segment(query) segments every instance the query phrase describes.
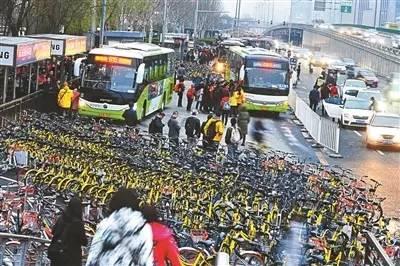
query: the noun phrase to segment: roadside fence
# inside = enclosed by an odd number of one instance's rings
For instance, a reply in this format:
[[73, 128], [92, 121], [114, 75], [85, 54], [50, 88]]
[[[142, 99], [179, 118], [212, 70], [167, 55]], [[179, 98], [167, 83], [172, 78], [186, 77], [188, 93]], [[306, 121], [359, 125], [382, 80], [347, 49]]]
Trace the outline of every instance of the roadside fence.
[[330, 154], [334, 157], [340, 157], [339, 152], [340, 129], [338, 124], [320, 116], [312, 110], [306, 102], [296, 95], [296, 91], [291, 91], [289, 97], [289, 104], [292, 108], [298, 120], [300, 120], [311, 137], [320, 145], [327, 148], [336, 154]]

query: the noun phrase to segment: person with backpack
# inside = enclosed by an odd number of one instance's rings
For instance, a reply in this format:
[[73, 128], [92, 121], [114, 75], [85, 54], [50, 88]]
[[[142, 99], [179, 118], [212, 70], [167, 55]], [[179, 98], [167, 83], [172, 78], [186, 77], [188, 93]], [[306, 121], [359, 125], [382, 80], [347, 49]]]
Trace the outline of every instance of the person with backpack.
[[104, 266], [117, 265], [154, 266], [152, 229], [145, 219], [139, 205], [140, 201], [138, 193], [134, 189], [121, 188], [114, 193], [109, 203], [109, 215], [97, 225], [96, 232], [93, 238], [87, 260], [86, 266]]
[[65, 210], [57, 220], [52, 230], [53, 237], [50, 245], [48, 249], [48, 256], [51, 261], [51, 266], [78, 266], [82, 265], [82, 253], [81, 246], [87, 246], [87, 240], [82, 219], [82, 205], [80, 199], [76, 197], [70, 198], [70, 200]]
[[196, 144], [198, 138], [200, 138], [200, 121], [197, 117], [198, 112], [196, 110], [192, 110], [192, 115], [186, 119], [185, 126], [186, 135], [189, 143], [192, 144]]
[[165, 126], [162, 121], [165, 115], [163, 112], [159, 112], [151, 122], [150, 122], [148, 131], [150, 135], [151, 134], [157, 134], [162, 135], [163, 133], [163, 127]]
[[163, 266], [167, 265], [174, 266], [181, 266], [182, 264], [179, 257], [179, 252], [177, 244], [174, 238], [173, 232], [161, 220], [158, 210], [153, 206], [149, 205], [145, 205], [142, 211], [145, 218], [150, 225], [152, 230], [153, 240], [153, 250], [154, 266]]
[[202, 124], [200, 129], [202, 136], [202, 140], [203, 148], [206, 149], [209, 145], [211, 141], [211, 140], [208, 139], [205, 130], [205, 126], [213, 117], [213, 113], [209, 113], [211, 114], [208, 114], [207, 118]]
[[213, 118], [208, 121], [204, 128], [205, 134], [208, 141], [210, 141], [210, 149], [214, 151], [216, 151], [218, 148], [220, 142], [224, 133], [224, 125], [222, 121], [221, 120], [221, 113], [217, 112]]
[[227, 125], [228, 120], [231, 108], [230, 104], [229, 103], [229, 96], [225, 96], [221, 98], [220, 106], [222, 113], [222, 120], [225, 126], [226, 125]]
[[183, 78], [182, 80], [181, 78], [178, 83], [175, 85], [174, 90], [178, 95], [178, 105], [176, 106], [181, 107], [182, 107], [183, 94], [185, 89], [184, 82]]
[[180, 127], [178, 121], [177, 122], [178, 113], [176, 110], [172, 115], [168, 123], [169, 130], [168, 135], [171, 145], [177, 147], [179, 146], [179, 137]]
[[240, 129], [237, 125], [237, 121], [236, 118], [231, 118], [230, 123], [231, 121], [231, 125], [227, 130], [225, 137], [225, 143], [227, 144], [228, 150], [228, 156], [231, 158], [235, 158], [239, 143], [240, 143], [243, 137]]
[[187, 106], [186, 110], [189, 112], [191, 109], [192, 104], [194, 100], [196, 93], [194, 86], [195, 85], [191, 85], [186, 94], [187, 98]]
[[185, 70], [184, 64], [179, 64], [181, 65], [177, 68], [176, 75], [178, 80], [183, 83], [184, 82], [184, 78], [186, 73], [186, 68]]

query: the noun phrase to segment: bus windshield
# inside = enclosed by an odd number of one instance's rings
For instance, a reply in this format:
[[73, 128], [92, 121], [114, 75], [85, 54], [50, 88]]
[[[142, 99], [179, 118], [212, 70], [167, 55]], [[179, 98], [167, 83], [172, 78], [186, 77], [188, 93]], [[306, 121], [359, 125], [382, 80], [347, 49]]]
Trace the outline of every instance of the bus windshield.
[[250, 90], [260, 88], [270, 89], [287, 90], [288, 88], [288, 75], [287, 71], [279, 69], [257, 68], [247, 68], [246, 82], [245, 86]]
[[102, 64], [97, 64], [95, 65], [89, 65], [85, 75], [84, 82], [84, 87], [92, 88], [97, 89], [110, 90], [118, 92], [131, 93], [135, 93], [135, 77], [136, 71], [134, 68], [130, 67], [116, 65]]

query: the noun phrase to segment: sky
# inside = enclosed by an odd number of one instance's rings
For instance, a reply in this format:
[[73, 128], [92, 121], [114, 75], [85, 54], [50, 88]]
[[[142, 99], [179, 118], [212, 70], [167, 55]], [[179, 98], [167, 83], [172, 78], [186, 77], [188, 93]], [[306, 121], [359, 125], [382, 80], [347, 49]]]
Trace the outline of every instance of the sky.
[[[241, 18], [252, 18], [264, 20], [272, 20], [272, 9], [274, 14], [273, 19], [277, 22], [283, 22], [284, 20], [288, 20], [290, 12], [290, 4], [291, 0], [242, 0], [241, 11]], [[225, 11], [229, 12], [230, 16], [234, 17], [235, 12], [236, 0], [222, 0], [224, 7]]]

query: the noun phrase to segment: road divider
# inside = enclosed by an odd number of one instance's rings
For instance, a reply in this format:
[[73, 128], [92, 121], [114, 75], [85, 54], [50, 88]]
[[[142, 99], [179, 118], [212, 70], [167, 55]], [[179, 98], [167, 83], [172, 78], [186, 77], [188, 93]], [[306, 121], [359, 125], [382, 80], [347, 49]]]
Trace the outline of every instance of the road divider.
[[331, 121], [320, 116], [312, 110], [306, 102], [297, 96], [296, 92], [292, 90], [289, 95], [289, 104], [293, 110], [296, 117], [303, 124], [304, 128], [313, 139], [320, 145], [328, 149], [334, 153], [329, 154], [330, 157], [340, 158], [342, 157], [339, 153], [340, 133], [340, 129], [337, 123]]

